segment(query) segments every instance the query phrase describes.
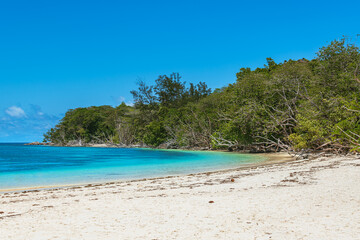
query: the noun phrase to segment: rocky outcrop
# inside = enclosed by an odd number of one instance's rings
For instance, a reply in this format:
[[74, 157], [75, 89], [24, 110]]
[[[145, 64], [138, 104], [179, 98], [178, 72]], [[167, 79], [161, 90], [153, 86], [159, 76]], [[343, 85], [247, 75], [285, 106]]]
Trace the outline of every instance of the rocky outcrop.
[[34, 142], [33, 142], [25, 144], [26, 145], [34, 146], [47, 145], [52, 145], [52, 143], [43, 143], [45, 142], [41, 143], [37, 141], [36, 141]]

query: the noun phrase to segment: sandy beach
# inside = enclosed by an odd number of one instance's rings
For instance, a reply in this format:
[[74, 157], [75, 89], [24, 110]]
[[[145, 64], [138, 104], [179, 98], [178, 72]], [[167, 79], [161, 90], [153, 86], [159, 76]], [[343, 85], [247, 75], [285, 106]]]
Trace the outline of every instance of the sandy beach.
[[231, 170], [182, 176], [88, 185], [55, 189], [15, 192], [0, 192], [0, 239], [7, 239], [317, 239], [360, 239], [360, 156], [336, 157], [320, 157], [313, 160], [276, 161], [269, 164]]

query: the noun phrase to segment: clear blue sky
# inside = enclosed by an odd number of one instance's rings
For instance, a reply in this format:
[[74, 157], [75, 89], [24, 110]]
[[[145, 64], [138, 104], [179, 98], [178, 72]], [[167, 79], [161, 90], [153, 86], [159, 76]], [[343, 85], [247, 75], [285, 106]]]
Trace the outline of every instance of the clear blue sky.
[[158, 75], [179, 72], [187, 82], [205, 81], [212, 89], [224, 86], [235, 81], [235, 74], [242, 67], [256, 68], [264, 65], [266, 57], [271, 57], [278, 62], [286, 59], [313, 58], [320, 47], [329, 44], [331, 40], [338, 39], [345, 35], [354, 36], [360, 33], [360, 20], [359, 15], [360, 1], [228, 1], [169, 1], [63, 1], [0, 1], [0, 142], [27, 141], [41, 140], [44, 132], [61, 118], [67, 109], [95, 105], [117, 105], [122, 101], [129, 103], [133, 100], [129, 92], [136, 87], [135, 82], [139, 77], [149, 83], [153, 82]]

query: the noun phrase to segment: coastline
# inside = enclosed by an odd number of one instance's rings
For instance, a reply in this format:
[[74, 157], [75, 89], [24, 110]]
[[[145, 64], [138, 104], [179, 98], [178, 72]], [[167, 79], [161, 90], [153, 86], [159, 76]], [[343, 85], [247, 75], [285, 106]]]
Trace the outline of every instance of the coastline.
[[0, 193], [0, 233], [6, 239], [220, 239], [358, 239], [360, 215], [360, 188], [358, 181], [360, 174], [360, 156], [344, 156], [322, 157], [310, 160], [303, 159], [209, 173], [199, 173], [181, 176], [108, 183], [99, 185], [89, 185], [55, 189], [6, 193]]
[[[0, 189], [0, 193], [21, 192], [31, 192], [45, 190], [55, 190], [65, 188], [76, 188], [91, 185], [101, 186], [110, 184], [114, 184], [124, 182], [132, 182], [150, 180], [157, 180], [166, 178], [177, 177], [191, 176], [195, 174], [205, 174], [207, 175], [217, 173], [223, 173], [236, 170], [243, 169], [251, 168], [263, 165], [279, 164], [287, 161], [291, 161], [296, 160], [288, 154], [281, 152], [277, 153], [262, 153], [256, 154], [262, 156], [267, 159], [258, 163], [245, 164], [241, 166], [234, 168], [228, 168], [210, 171], [198, 172], [190, 173], [186, 173], [178, 175], [170, 175], [154, 177], [143, 178], [131, 179], [123, 179], [107, 181], [92, 182], [78, 183], [68, 184], [50, 185], [18, 188]], [[233, 152], [218, 150], [209, 151], [209, 153], [223, 152], [231, 154], [245, 154], [240, 152]], [[183, 149], [155, 149], [153, 150], [176, 151], [186, 151]], [[188, 151], [204, 151], [202, 150], [185, 150]], [[95, 147], [94, 145], [90, 147]]]
[[262, 154], [281, 153], [281, 151], [279, 152], [270, 151], [268, 152], [261, 151], [239, 150], [231, 149], [233, 150], [219, 149], [213, 149], [209, 147], [172, 147], [164, 145], [161, 145], [157, 147], [153, 147], [143, 144], [134, 144], [128, 145], [100, 143], [87, 143], [82, 145], [76, 144], [74, 144], [60, 145], [49, 142], [43, 143], [45, 142], [39, 143], [41, 142], [30, 142], [23, 145], [30, 146], [39, 146], [62, 147], [67, 147], [94, 148], [139, 148], [159, 150], [173, 150], [194, 151], [198, 151], [221, 152], [232, 152], [236, 153], [257, 154]]

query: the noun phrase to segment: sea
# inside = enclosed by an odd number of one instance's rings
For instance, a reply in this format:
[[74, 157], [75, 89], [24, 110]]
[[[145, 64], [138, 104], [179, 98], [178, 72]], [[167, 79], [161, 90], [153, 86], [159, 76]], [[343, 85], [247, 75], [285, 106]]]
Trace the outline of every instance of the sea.
[[265, 157], [261, 155], [224, 152], [196, 151], [172, 150], [160, 150], [140, 148], [107, 148], [73, 147], [35, 146], [28, 146], [23, 143], [0, 143], [0, 191], [5, 190], [28, 189], [42, 187], [50, 187], [115, 181], [124, 180], [130, 180], [168, 176], [173, 176], [235, 168], [265, 161]]

